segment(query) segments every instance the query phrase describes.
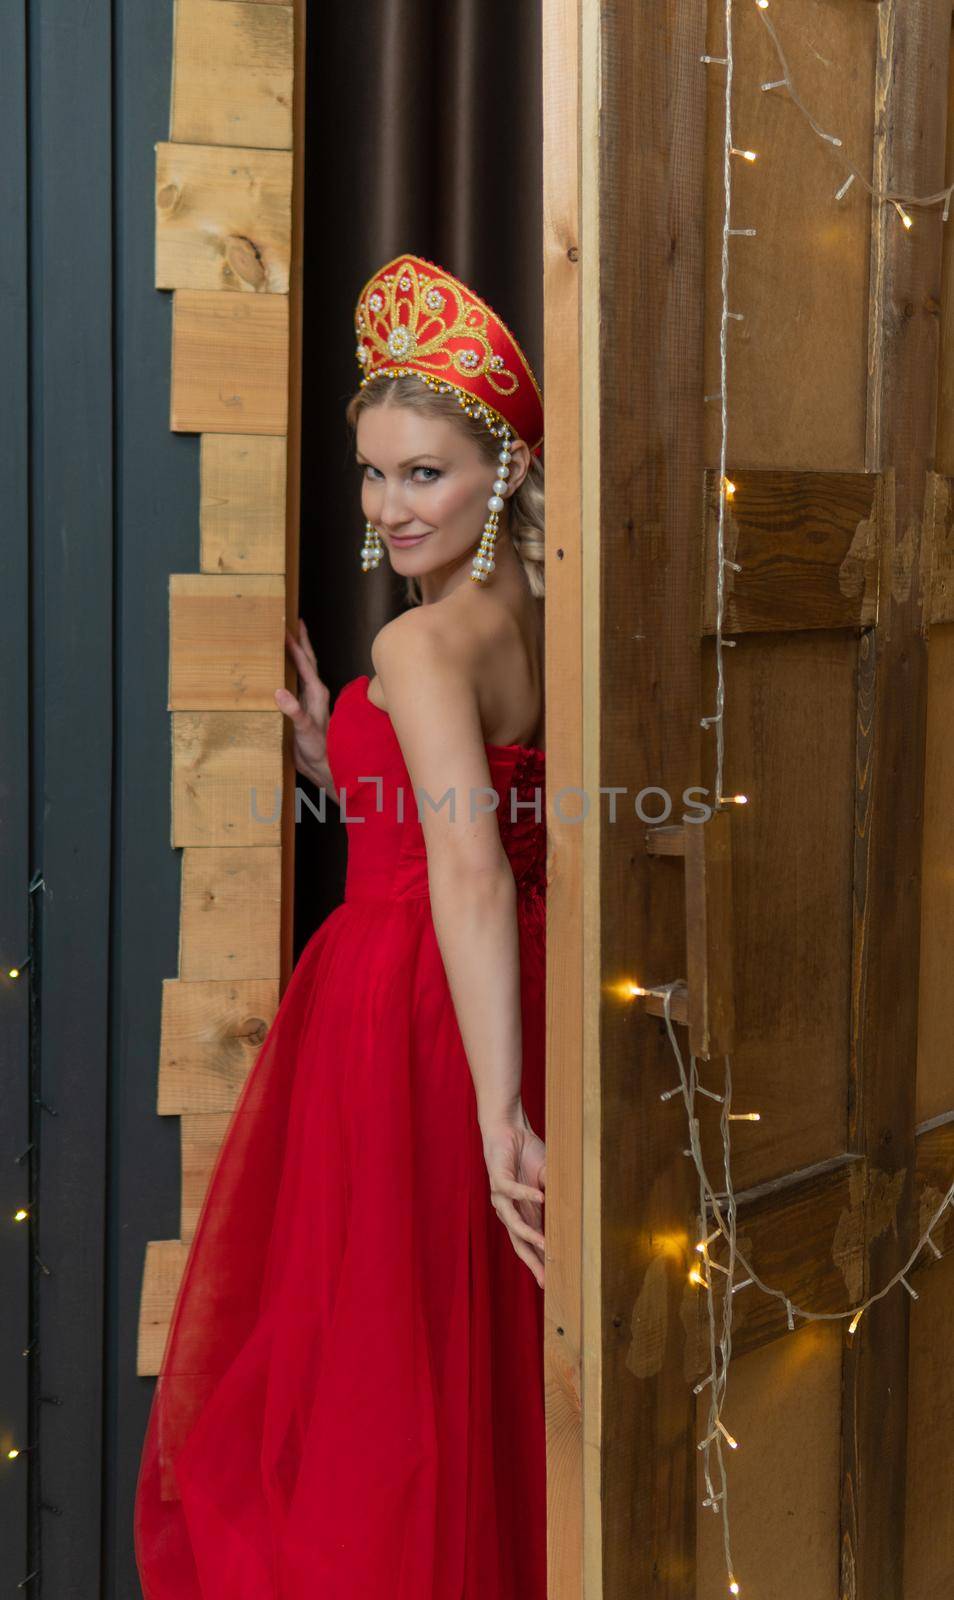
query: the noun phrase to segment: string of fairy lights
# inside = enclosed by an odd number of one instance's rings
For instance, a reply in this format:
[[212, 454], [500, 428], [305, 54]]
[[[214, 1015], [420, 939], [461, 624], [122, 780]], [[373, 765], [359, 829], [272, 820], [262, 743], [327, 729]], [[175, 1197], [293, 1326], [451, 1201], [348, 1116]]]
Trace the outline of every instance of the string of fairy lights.
[[[620, 987], [625, 997], [654, 996], [662, 999], [667, 1033], [678, 1068], [679, 1082], [659, 1096], [663, 1102], [681, 1095], [687, 1116], [690, 1142], [684, 1153], [692, 1158], [698, 1175], [700, 1232], [705, 1232], [705, 1219], [710, 1212], [716, 1228], [694, 1245], [701, 1259], [689, 1272], [690, 1281], [706, 1291], [709, 1371], [693, 1388], [697, 1395], [709, 1389], [709, 1408], [705, 1434], [699, 1441], [706, 1491], [702, 1505], [720, 1517], [724, 1557], [729, 1593], [741, 1594], [731, 1552], [725, 1448], [740, 1447], [722, 1419], [732, 1347], [733, 1302], [735, 1294], [753, 1286], [784, 1304], [789, 1332], [795, 1329], [797, 1316], [805, 1322], [848, 1320], [848, 1335], [853, 1335], [865, 1311], [900, 1284], [915, 1301], [919, 1296], [907, 1277], [922, 1251], [928, 1248], [938, 1260], [942, 1254], [932, 1233], [954, 1202], [954, 1181], [949, 1187], [902, 1269], [876, 1293], [846, 1311], [821, 1313], [796, 1304], [786, 1292], [764, 1281], [737, 1245], [737, 1202], [732, 1180], [730, 1123], [761, 1120], [758, 1111], [732, 1112], [732, 1057], [724, 1055], [722, 1094], [700, 1084], [697, 1060], [690, 1051], [688, 1070], [671, 1019], [673, 992], [686, 988], [684, 978], [647, 988], [629, 980]], [[723, 640], [726, 568], [741, 572], [741, 565], [725, 557], [725, 504], [735, 496], [735, 486], [727, 476], [728, 405], [728, 323], [745, 320], [743, 312], [729, 308], [730, 239], [757, 236], [755, 227], [732, 227], [732, 158], [755, 162], [759, 153], [733, 143], [732, 96], [734, 65], [733, 0], [724, 0], [725, 56], [701, 55], [703, 64], [725, 66], [723, 168], [724, 203], [721, 251], [720, 390], [704, 399], [721, 401], [716, 571], [716, 687], [714, 712], [701, 719], [701, 725], [716, 731], [715, 789], [716, 807], [747, 803], [747, 795], [723, 795], [725, 681], [722, 649], [735, 647], [735, 640]], [[842, 139], [821, 126], [800, 95], [770, 11], [771, 0], [753, 0], [774, 47], [782, 76], [760, 84], [763, 92], [784, 90], [816, 136], [830, 146], [849, 173], [833, 195], [839, 204], [857, 180], [878, 204], [892, 203], [906, 231], [914, 222], [906, 207], [943, 205], [943, 221], [948, 219], [954, 183], [930, 195], [913, 195], [872, 185], [846, 156]], [[701, 1149], [697, 1094], [719, 1103], [725, 1190], [717, 1194], [706, 1171]], [[725, 1278], [721, 1323], [717, 1322], [714, 1272]], [[728, 1265], [714, 1260], [709, 1251], [718, 1239], [728, 1245]], [[736, 1280], [737, 1264], [746, 1275]]]

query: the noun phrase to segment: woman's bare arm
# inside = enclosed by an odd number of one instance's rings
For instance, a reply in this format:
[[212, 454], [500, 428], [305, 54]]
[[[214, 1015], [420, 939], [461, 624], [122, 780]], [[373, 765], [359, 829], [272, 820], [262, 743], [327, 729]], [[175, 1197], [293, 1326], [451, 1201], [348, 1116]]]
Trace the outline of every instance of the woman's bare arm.
[[531, 1128], [522, 1103], [522, 1028], [519, 946], [515, 879], [501, 839], [476, 694], [468, 664], [424, 612], [404, 613], [379, 633], [371, 652], [411, 781], [425, 837], [431, 912], [473, 1084], [493, 1204], [518, 1255], [528, 1264], [542, 1287], [544, 1234], [517, 1212], [519, 1202], [537, 1222], [544, 1195], [545, 1146]]

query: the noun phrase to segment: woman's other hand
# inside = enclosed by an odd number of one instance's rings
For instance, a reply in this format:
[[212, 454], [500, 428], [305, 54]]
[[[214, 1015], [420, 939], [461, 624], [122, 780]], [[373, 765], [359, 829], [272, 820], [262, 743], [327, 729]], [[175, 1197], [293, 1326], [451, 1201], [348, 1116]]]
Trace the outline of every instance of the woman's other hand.
[[489, 1177], [492, 1203], [509, 1234], [513, 1248], [533, 1273], [539, 1286], [544, 1287], [545, 1248], [542, 1227], [542, 1207], [545, 1197], [545, 1144], [532, 1129], [521, 1106], [519, 1115], [481, 1126], [484, 1155]]
[[283, 687], [275, 691], [276, 703], [292, 722], [294, 760], [296, 769], [316, 784], [332, 789], [326, 757], [330, 692], [318, 674], [315, 655], [303, 619], [299, 618], [299, 640], [286, 627], [286, 646], [296, 665], [299, 681], [299, 698]]

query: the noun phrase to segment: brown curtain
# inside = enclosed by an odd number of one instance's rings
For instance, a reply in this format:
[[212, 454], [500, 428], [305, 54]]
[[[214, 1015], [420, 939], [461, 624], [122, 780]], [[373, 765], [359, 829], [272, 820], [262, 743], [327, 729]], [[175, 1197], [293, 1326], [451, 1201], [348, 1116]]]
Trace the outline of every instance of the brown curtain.
[[[542, 124], [540, 0], [312, 0], [308, 7], [305, 176], [301, 566], [301, 608], [314, 644], [320, 673], [335, 695], [343, 682], [370, 667], [370, 642], [382, 623], [404, 607], [403, 585], [385, 564], [363, 574], [358, 557], [363, 537], [358, 478], [342, 410], [359, 382], [352, 320], [355, 297], [373, 270], [404, 249], [423, 255], [462, 277], [513, 327], [542, 385]], [[324, 828], [305, 817], [297, 838], [296, 950], [341, 895], [346, 841], [334, 806]]]

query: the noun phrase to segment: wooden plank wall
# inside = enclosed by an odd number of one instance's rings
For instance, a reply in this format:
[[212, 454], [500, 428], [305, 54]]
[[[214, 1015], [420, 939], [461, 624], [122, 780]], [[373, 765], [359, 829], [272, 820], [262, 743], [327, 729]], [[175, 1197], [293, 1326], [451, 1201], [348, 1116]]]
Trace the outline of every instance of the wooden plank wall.
[[285, 617], [297, 613], [301, 189], [305, 6], [288, 0], [176, 0], [170, 140], [156, 145], [156, 287], [173, 292], [170, 428], [201, 434], [200, 572], [173, 575], [169, 595], [169, 691], [173, 848], [183, 850], [179, 970], [164, 983], [157, 1111], [181, 1118], [182, 1188], [180, 1236], [149, 1243], [143, 1279], [137, 1367], [139, 1375], [157, 1373], [185, 1260], [229, 1115], [275, 1011], [291, 962], [290, 904], [293, 774], [283, 753], [283, 718], [273, 692], [289, 678], [284, 647]]
[[[822, 1314], [854, 1305], [892, 1278], [954, 1177], [951, 950], [954, 932], [952, 499], [951, 254], [939, 213], [917, 210], [909, 233], [891, 207], [874, 209], [860, 184], [835, 202], [844, 173], [786, 96], [760, 89], [781, 74], [755, 5], [734, 6], [736, 141], [760, 157], [733, 163], [733, 225], [757, 231], [731, 240], [729, 359], [729, 476], [736, 487], [727, 522], [726, 658], [726, 789], [750, 800], [729, 813], [731, 907], [707, 879], [705, 938], [721, 927], [724, 1015], [733, 1017], [733, 1105], [762, 1115], [732, 1134], [740, 1245], [764, 1278]], [[714, 709], [715, 519], [719, 457], [718, 392], [724, 71], [698, 57], [724, 54], [724, 4], [658, 9], [581, 0], [584, 769], [587, 787], [713, 784], [714, 735], [695, 736], [700, 712]], [[690, 1384], [708, 1371], [702, 1299], [686, 1280], [700, 1226], [686, 1174], [684, 1108], [658, 1100], [677, 1075], [655, 1000], [622, 1008], [618, 982], [660, 983], [699, 968], [680, 848], [605, 819], [584, 840], [583, 1392], [585, 1600], [642, 1594], [714, 1598], [727, 1593], [719, 1520], [701, 1512], [700, 1421]], [[948, 1441], [954, 1389], [943, 1359], [954, 1229], [948, 1218], [912, 1274], [919, 1301], [896, 1287], [848, 1337], [845, 1322], [787, 1325], [782, 1305], [751, 1289], [737, 1297], [726, 1419], [743, 1446], [729, 1457], [731, 1540], [744, 1595], [797, 1594], [801, 1600], [921, 1600], [951, 1591], [954, 1491]], [[773, 12], [800, 92], [823, 127], [838, 130], [852, 161], [883, 183], [930, 193], [954, 175], [948, 68], [952, 19], [946, 0], [807, 0]], [[709, 1174], [722, 1173], [718, 1110], [703, 1111], [701, 1142]], [[702, 1081], [720, 1087], [721, 1062], [702, 1060]]]

